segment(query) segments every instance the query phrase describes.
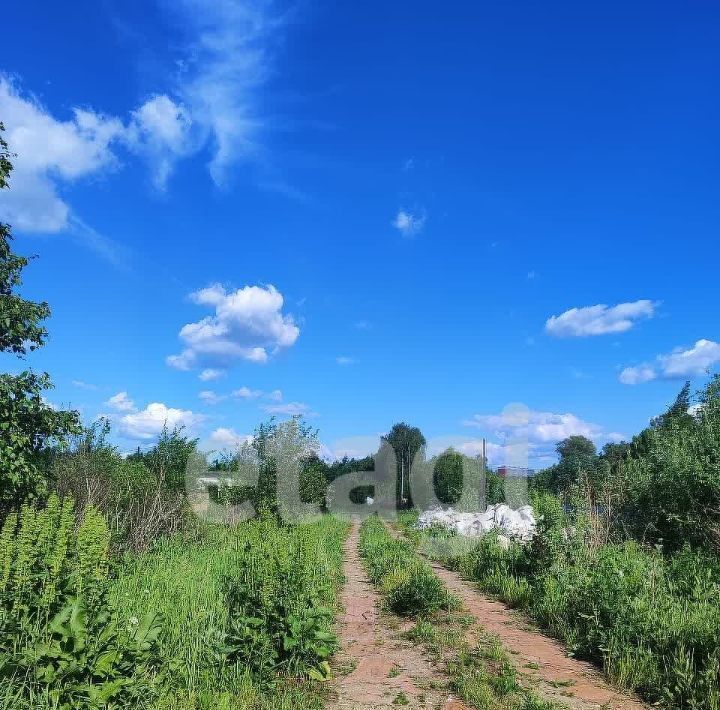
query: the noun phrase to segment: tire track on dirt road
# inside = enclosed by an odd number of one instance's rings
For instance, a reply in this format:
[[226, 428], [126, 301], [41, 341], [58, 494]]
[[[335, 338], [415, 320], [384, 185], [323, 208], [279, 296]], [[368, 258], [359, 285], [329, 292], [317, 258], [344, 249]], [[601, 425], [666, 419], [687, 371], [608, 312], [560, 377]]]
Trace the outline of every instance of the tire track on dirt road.
[[[463, 579], [458, 574], [427, 558], [434, 572], [445, 584], [449, 591], [460, 599], [464, 608], [484, 630], [498, 637], [502, 645], [510, 654], [519, 674], [525, 677], [532, 688], [546, 699], [564, 704], [574, 710], [647, 710], [648, 706], [635, 697], [625, 694], [609, 685], [599, 670], [591, 664], [568, 656], [562, 644], [532, 627], [529, 620], [500, 602], [485, 596], [474, 584]], [[398, 537], [405, 537], [396, 528], [388, 527], [392, 534]]]
[[[439, 708], [445, 710], [469, 710], [467, 705], [450, 695], [446, 688], [448, 679], [426, 658], [418, 647], [399, 637], [403, 629], [393, 617], [386, 617], [380, 610], [380, 598], [372, 586], [366, 574], [358, 551], [359, 523], [354, 521], [345, 545], [344, 571], [345, 583], [342, 594], [343, 613], [340, 618], [338, 632], [342, 648], [335, 662], [337, 677], [329, 707], [340, 710], [356, 710], [403, 705], [413, 708]], [[408, 622], [405, 628], [411, 627], [414, 622]]]

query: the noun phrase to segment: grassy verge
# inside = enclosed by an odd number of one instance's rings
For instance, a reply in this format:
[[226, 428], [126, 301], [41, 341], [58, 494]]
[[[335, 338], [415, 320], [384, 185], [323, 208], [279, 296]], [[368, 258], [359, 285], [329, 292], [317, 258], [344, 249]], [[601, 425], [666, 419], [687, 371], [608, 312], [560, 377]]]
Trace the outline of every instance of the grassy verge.
[[162, 541], [153, 552], [136, 558], [123, 569], [111, 591], [113, 604], [140, 619], [151, 609], [164, 617], [164, 631], [159, 640], [162, 673], [151, 708], [177, 710], [274, 708], [322, 708], [321, 679], [328, 674], [327, 660], [337, 644], [331, 631], [337, 592], [342, 579], [342, 544], [347, 526], [328, 517], [307, 526], [281, 526], [269, 521], [253, 521], [233, 527], [207, 527], [200, 540], [191, 544], [179, 538]]
[[571, 654], [596, 662], [618, 686], [637, 692], [641, 697], [668, 709], [720, 710], [720, 577], [717, 561], [703, 554], [687, 550], [669, 557], [631, 541], [591, 547], [582, 518], [568, 520], [553, 500], [545, 499], [537, 536], [531, 545], [513, 544], [507, 549], [499, 545], [494, 535], [488, 534], [481, 540], [426, 544], [427, 535], [412, 529], [411, 515], [401, 521], [418, 545], [434, 553], [435, 558], [511, 606], [524, 610], [542, 627], [565, 642]]
[[473, 707], [483, 710], [552, 710], [556, 705], [539, 699], [530, 691], [521, 686], [516, 671], [507, 654], [496, 639], [474, 628], [474, 620], [459, 613], [459, 601], [448, 592], [443, 583], [433, 572], [429, 565], [420, 559], [409, 542], [393, 538], [379, 518], [371, 517], [363, 523], [360, 533], [360, 551], [372, 582], [379, 588], [388, 610], [416, 620], [415, 626], [407, 633], [409, 639], [422, 645], [427, 653], [449, 677], [449, 689]]

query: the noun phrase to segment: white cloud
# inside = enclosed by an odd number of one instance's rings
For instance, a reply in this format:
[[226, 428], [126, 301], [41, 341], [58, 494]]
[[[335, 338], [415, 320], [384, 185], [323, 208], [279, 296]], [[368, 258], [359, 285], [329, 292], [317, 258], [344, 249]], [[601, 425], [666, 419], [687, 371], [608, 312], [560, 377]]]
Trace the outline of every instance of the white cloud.
[[300, 330], [291, 316], [282, 313], [283, 295], [273, 286], [248, 286], [228, 293], [222, 286], [216, 284], [191, 294], [191, 299], [197, 304], [213, 307], [216, 315], [204, 317], [201, 321], [184, 325], [179, 334], [186, 347], [179, 355], [168, 356], [167, 364], [181, 370], [189, 370], [199, 365], [227, 367], [236, 361], [266, 362], [271, 355], [294, 344], [300, 334]]
[[176, 160], [192, 151], [190, 132], [192, 120], [186, 107], [163, 94], [152, 97], [131, 114], [131, 122], [127, 133], [129, 146], [148, 160], [151, 166], [154, 184], [159, 190], [164, 190]]
[[580, 308], [573, 308], [557, 316], [552, 316], [546, 323], [546, 332], [557, 337], [583, 337], [625, 332], [633, 328], [637, 321], [646, 318], [652, 318], [658, 303], [648, 300], [639, 300], [631, 303], [624, 303], [611, 307], [603, 304]]
[[93, 391], [98, 389], [97, 385], [96, 385], [79, 380], [72, 380], [72, 385], [81, 389], [89, 390], [93, 390]]
[[214, 405], [219, 403], [227, 399], [227, 395], [220, 395], [213, 391], [209, 390], [204, 390], [199, 393], [199, 398], [205, 403], [210, 405]]
[[683, 378], [703, 375], [709, 369], [720, 361], [720, 344], [710, 340], [702, 339], [697, 341], [693, 347], [686, 349], [678, 348], [669, 355], [659, 357], [662, 368], [662, 375], [667, 378]]
[[339, 365], [344, 366], [356, 364], [356, 359], [351, 357], [344, 356], [340, 356], [336, 358], [336, 363]]
[[475, 415], [470, 419], [463, 422], [465, 426], [477, 427], [491, 432], [500, 439], [526, 440], [530, 442], [543, 444], [554, 443], [573, 435], [580, 435], [595, 440], [603, 437], [603, 428], [596, 424], [587, 422], [570, 413], [561, 414], [528, 410], [511, 410], [506, 413], [495, 415]]
[[212, 445], [216, 446], [223, 449], [235, 449], [240, 448], [243, 444], [252, 442], [253, 438], [251, 435], [244, 435], [237, 433], [233, 428], [219, 428], [212, 432], [209, 438]]
[[110, 407], [119, 412], [131, 412], [135, 410], [135, 404], [129, 397], [127, 392], [122, 391], [110, 398], [106, 403]]
[[665, 379], [687, 379], [704, 375], [714, 366], [720, 363], [720, 343], [705, 339], [700, 339], [691, 347], [678, 347], [669, 354], [657, 356], [655, 363], [647, 364], [626, 368], [621, 372], [619, 379], [622, 384], [634, 385], [660, 378]]
[[60, 194], [60, 188], [76, 181], [116, 167], [119, 163], [112, 149], [124, 133], [121, 120], [76, 107], [67, 120], [58, 120], [49, 113], [33, 95], [23, 96], [15, 84], [6, 77], [0, 76], [0, 115], [6, 128], [5, 138], [16, 156], [10, 182], [11, 189], [0, 192], [0, 218], [22, 231], [53, 233], [66, 229], [69, 225], [71, 209]]
[[370, 455], [374, 455], [378, 452], [381, 442], [381, 434], [364, 435], [341, 438], [333, 442], [332, 446], [325, 446], [323, 449], [324, 458], [331, 460], [341, 459], [346, 456], [349, 458], [363, 458]]
[[198, 376], [201, 381], [212, 381], [217, 380], [225, 376], [226, 372], [224, 370], [212, 368], [207, 368], [202, 371]]
[[170, 429], [184, 427], [191, 429], [202, 421], [203, 417], [191, 411], [168, 407], [162, 403], [151, 403], [143, 410], [123, 416], [119, 420], [118, 424], [120, 433], [130, 439], [147, 440], [157, 437], [166, 425]]
[[282, 390], [276, 389], [265, 395], [267, 399], [278, 402], [282, 401], [283, 397]]
[[189, 108], [203, 141], [211, 144], [213, 152], [209, 167], [213, 180], [219, 185], [226, 182], [229, 168], [239, 160], [246, 159], [256, 153], [259, 133], [264, 125], [258, 111], [257, 93], [269, 74], [271, 63], [269, 40], [282, 25], [282, 18], [270, 16], [268, 3], [225, 0], [210, 2], [203, 0], [180, 0], [174, 3], [165, 2], [168, 11], [179, 16], [182, 24], [190, 30], [190, 40], [185, 51], [186, 57], [176, 78], [178, 94]]
[[243, 387], [237, 389], [232, 392], [232, 397], [240, 399], [252, 399], [260, 397], [263, 394], [261, 390], [252, 390], [244, 385]]
[[657, 373], [653, 368], [647, 365], [642, 365], [638, 366], [625, 368], [620, 374], [619, 379], [620, 382], [627, 385], [634, 385], [650, 381], [657, 378]]
[[423, 228], [425, 224], [426, 218], [424, 214], [415, 214], [400, 208], [391, 224], [404, 236], [409, 237], [418, 234]]
[[311, 417], [318, 416], [315, 412], [311, 411], [310, 407], [306, 404], [298, 402], [288, 402], [288, 403], [272, 405], [267, 405], [263, 407], [264, 411], [270, 414], [293, 416], [301, 415]]
[[[465, 437], [457, 435], [447, 435], [429, 438], [426, 448], [428, 457], [432, 458], [452, 448], [460, 453], [471, 458], [474, 458], [482, 455], [483, 447], [482, 439], [469, 439]], [[494, 442], [486, 441], [486, 454], [488, 459], [488, 463], [492, 466], [499, 465], [505, 462], [505, 447]]]
[[[256, 156], [264, 121], [260, 118], [258, 93], [270, 72], [272, 39], [284, 24], [283, 18], [270, 14], [269, 3], [238, 0], [180, 0], [163, 2], [164, 10], [178, 18], [186, 39], [174, 42], [180, 56], [175, 71], [164, 72], [168, 84], [122, 118], [87, 109], [74, 108], [67, 119], [56, 118], [32, 95], [23, 95], [14, 82], [0, 75], [0, 114], [6, 126], [8, 143], [17, 155], [11, 189], [0, 196], [0, 219], [12, 223], [18, 230], [48, 233], [68, 231], [83, 239], [85, 230], [73, 223], [74, 212], [62, 192], [72, 183], [121, 166], [116, 150], [122, 147], [149, 162], [153, 181], [159, 189], [164, 189], [177, 159], [209, 149], [212, 154], [209, 169], [215, 184], [225, 183], [230, 168], [238, 161]], [[97, 238], [88, 246], [109, 248], [107, 243], [98, 245]]]

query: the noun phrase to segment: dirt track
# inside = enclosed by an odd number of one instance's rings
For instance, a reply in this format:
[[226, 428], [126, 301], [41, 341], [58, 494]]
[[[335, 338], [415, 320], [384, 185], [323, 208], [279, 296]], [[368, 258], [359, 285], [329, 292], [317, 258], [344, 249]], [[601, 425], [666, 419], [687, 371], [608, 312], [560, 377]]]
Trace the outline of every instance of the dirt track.
[[339, 624], [341, 651], [336, 662], [335, 696], [327, 706], [344, 710], [384, 707], [406, 704], [412, 708], [441, 708], [445, 710], [467, 710], [467, 706], [444, 690], [447, 680], [424, 656], [420, 650], [408, 642], [398, 638], [403, 629], [392, 617], [386, 617], [379, 612], [379, 599], [364, 571], [358, 552], [358, 524], [354, 523], [346, 541], [344, 571], [346, 580], [342, 596], [344, 611]]
[[475, 586], [438, 564], [430, 562], [436, 574], [443, 580], [450, 591], [461, 599], [464, 607], [486, 631], [497, 636], [512, 658], [519, 672], [526, 676], [530, 684], [542, 696], [580, 710], [595, 708], [642, 710], [648, 707], [637, 699], [628, 696], [609, 686], [599, 671], [590, 664], [568, 657], [563, 646], [558, 642], [531, 628], [527, 621], [500, 602], [494, 601], [482, 594]]

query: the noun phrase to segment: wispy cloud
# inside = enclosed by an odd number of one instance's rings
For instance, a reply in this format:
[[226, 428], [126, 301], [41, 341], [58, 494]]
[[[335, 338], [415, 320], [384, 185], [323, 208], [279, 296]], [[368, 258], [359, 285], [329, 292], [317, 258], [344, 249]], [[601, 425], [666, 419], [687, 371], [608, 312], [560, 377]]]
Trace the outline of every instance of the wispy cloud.
[[89, 390], [94, 391], [98, 389], [97, 385], [85, 382], [81, 380], [72, 380], [72, 385], [80, 389]]
[[392, 222], [392, 226], [396, 228], [404, 237], [409, 237], [414, 236], [420, 232], [425, 227], [426, 217], [424, 213], [415, 213], [401, 208], [396, 215]]
[[159, 0], [162, 10], [175, 21], [183, 40], [173, 39], [180, 55], [175, 71], [158, 76], [156, 90], [121, 115], [109, 115], [96, 108], [74, 108], [68, 117], [58, 117], [33, 94], [21, 89], [19, 81], [0, 74], [0, 114], [6, 126], [9, 145], [17, 155], [10, 189], [0, 193], [0, 219], [11, 223], [20, 231], [53, 234], [65, 231], [113, 262], [121, 263], [120, 247], [86, 223], [69, 202], [66, 193], [76, 182], [107, 175], [126, 167], [125, 155], [135, 155], [149, 165], [152, 183], [164, 191], [179, 159], [209, 151], [211, 155], [208, 169], [215, 184], [225, 185], [233, 165], [261, 155], [260, 135], [266, 123], [260, 108], [259, 93], [272, 70], [272, 46], [286, 24], [283, 15], [276, 14], [271, 3], [263, 0]]
[[264, 411], [270, 414], [292, 416], [296, 416], [300, 415], [310, 417], [317, 416], [317, 413], [312, 411], [308, 404], [298, 402], [290, 402], [282, 404], [268, 405], [262, 407]]
[[633, 328], [639, 320], [653, 318], [656, 309], [659, 304], [650, 300], [639, 300], [634, 302], [622, 303], [612, 307], [602, 304], [579, 308], [573, 308], [557, 316], [552, 316], [547, 320], [545, 328], [548, 334], [558, 337], [584, 337], [626, 332]]
[[338, 365], [345, 366], [356, 364], [357, 360], [355, 358], [346, 356], [340, 356], [336, 358], [336, 362]]

